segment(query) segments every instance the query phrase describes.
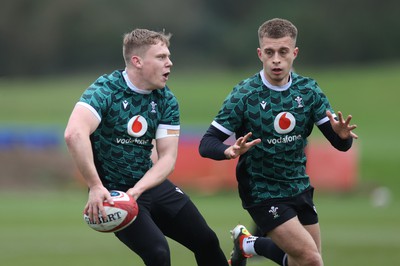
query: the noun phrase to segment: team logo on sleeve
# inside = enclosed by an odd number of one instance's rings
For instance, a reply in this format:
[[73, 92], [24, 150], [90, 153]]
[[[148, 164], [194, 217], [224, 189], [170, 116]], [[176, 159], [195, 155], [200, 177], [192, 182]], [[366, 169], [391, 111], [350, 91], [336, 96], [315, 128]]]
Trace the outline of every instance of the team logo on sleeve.
[[129, 135], [135, 137], [139, 137], [143, 136], [146, 132], [148, 127], [148, 124], [146, 120], [143, 116], [138, 115], [133, 117], [129, 120], [129, 121], [127, 125], [127, 131]]
[[296, 121], [294, 117], [291, 113], [287, 112], [280, 112], [276, 117], [274, 121], [274, 129], [280, 134], [285, 134], [291, 132], [294, 128], [296, 124]]

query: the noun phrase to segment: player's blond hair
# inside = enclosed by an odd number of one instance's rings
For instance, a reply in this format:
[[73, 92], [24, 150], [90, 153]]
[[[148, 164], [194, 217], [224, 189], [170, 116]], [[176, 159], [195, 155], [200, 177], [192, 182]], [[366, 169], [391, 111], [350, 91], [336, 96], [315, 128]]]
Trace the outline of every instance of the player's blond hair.
[[134, 55], [142, 56], [146, 52], [150, 45], [154, 45], [160, 42], [164, 43], [168, 48], [170, 44], [170, 39], [173, 34], [162, 32], [158, 32], [145, 29], [135, 29], [128, 33], [124, 34], [123, 43], [123, 55], [126, 65], [130, 64], [131, 57]]
[[276, 38], [281, 38], [289, 36], [291, 38], [296, 42], [298, 32], [296, 27], [289, 21], [285, 19], [279, 18], [275, 18], [265, 22], [259, 27], [258, 32], [258, 37], [260, 42], [264, 37], [278, 39]]

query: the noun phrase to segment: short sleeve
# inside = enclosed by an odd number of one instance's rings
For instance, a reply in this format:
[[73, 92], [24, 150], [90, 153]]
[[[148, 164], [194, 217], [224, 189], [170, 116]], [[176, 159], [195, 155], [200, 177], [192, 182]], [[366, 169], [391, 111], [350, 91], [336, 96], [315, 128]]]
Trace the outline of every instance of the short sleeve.
[[322, 124], [329, 120], [327, 116], [326, 115], [326, 111], [329, 110], [334, 114], [334, 112], [332, 109], [327, 97], [326, 96], [322, 91], [318, 85], [316, 83], [315, 90], [315, 95], [313, 113], [313, 118], [317, 126]]

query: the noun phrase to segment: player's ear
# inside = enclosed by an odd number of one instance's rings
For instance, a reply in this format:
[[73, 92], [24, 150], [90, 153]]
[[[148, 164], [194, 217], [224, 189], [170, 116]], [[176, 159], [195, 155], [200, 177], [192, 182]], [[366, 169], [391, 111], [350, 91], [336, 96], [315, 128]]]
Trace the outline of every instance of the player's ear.
[[262, 62], [262, 55], [261, 48], [257, 48], [257, 53], [258, 57]]
[[142, 59], [138, 56], [135, 55], [131, 57], [131, 64], [134, 66], [138, 68], [141, 68], [142, 66]]
[[299, 50], [298, 46], [297, 48], [296, 46], [293, 53], [294, 53], [294, 58], [296, 58], [298, 54]]

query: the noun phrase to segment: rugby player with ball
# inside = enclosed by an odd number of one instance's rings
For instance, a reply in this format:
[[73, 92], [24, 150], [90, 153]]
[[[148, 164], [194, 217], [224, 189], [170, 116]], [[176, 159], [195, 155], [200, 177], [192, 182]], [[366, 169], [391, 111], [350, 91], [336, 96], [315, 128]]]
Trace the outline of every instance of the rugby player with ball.
[[180, 129], [180, 116], [177, 98], [166, 85], [172, 66], [169, 48], [170, 34], [142, 29], [136, 29], [124, 35], [123, 46], [123, 55], [125, 62], [125, 68], [100, 77], [86, 89], [71, 114], [65, 133], [65, 139], [69, 150], [89, 189], [88, 201], [84, 210], [89, 223], [107, 221], [104, 201], [108, 202], [111, 206], [117, 202], [110, 194], [110, 190], [124, 191], [137, 201], [139, 212], [134, 222], [115, 233], [118, 239], [141, 257], [146, 266], [171, 266], [170, 252], [166, 236], [178, 242], [193, 252], [198, 266], [223, 266], [228, 265], [226, 258], [221, 249], [218, 238], [190, 199], [184, 192], [169, 181], [167, 177], [173, 170], [176, 162]]

